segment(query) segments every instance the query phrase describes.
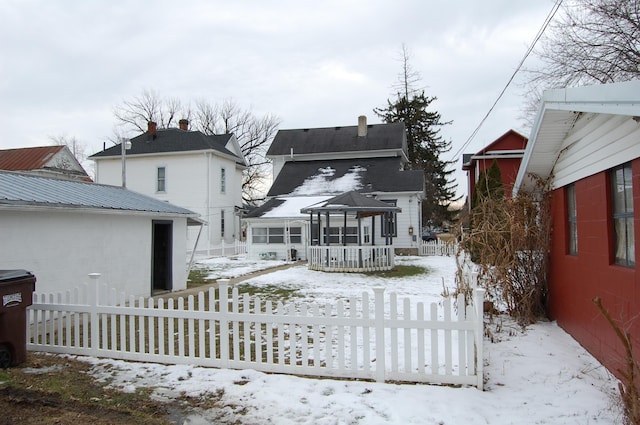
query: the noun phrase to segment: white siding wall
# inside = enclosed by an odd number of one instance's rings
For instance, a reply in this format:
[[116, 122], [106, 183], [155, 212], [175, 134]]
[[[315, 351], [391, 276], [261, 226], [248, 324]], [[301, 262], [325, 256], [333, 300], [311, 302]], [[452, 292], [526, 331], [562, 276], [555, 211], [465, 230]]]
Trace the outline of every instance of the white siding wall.
[[[394, 246], [397, 248], [414, 248], [418, 249], [421, 236], [421, 225], [420, 221], [421, 209], [421, 205], [419, 200], [415, 195], [411, 196], [407, 195], [399, 195], [394, 197], [397, 199], [397, 206], [401, 208], [402, 212], [397, 215], [397, 237], [394, 238]], [[379, 199], [387, 199], [387, 196], [378, 196]], [[410, 226], [413, 230], [413, 235], [409, 234]], [[389, 198], [393, 198], [390, 194]], [[415, 235], [415, 242], [413, 239]]]
[[272, 173], [273, 177], [273, 181], [276, 181], [275, 180], [282, 169], [286, 161], [284, 157], [280, 156], [275, 157], [275, 156], [271, 158], [272, 160], [272, 166], [273, 170]]
[[[397, 236], [394, 237], [393, 243], [396, 248], [418, 248], [420, 239], [421, 229], [421, 201], [416, 195], [390, 193], [386, 194], [377, 194], [376, 198], [383, 201], [392, 200], [396, 200], [396, 206], [402, 210], [396, 217]], [[375, 225], [376, 227], [376, 241], [380, 241], [381, 235], [381, 219], [377, 216]], [[409, 234], [409, 227], [413, 227], [413, 235]], [[413, 238], [414, 234], [416, 237], [414, 242]]]
[[[0, 234], [5, 243], [0, 244], [0, 269], [25, 269], [34, 273], [37, 279], [36, 287], [39, 292], [51, 292], [64, 291], [88, 280], [88, 273], [102, 273], [101, 281], [133, 295], [148, 296], [151, 291], [151, 251], [152, 221], [150, 217], [119, 214], [101, 214], [77, 212], [67, 210], [51, 211], [5, 211], [0, 211]], [[186, 274], [184, 233], [186, 229], [186, 219], [173, 217], [173, 290], [186, 289]]]
[[602, 114], [585, 114], [576, 123], [563, 142], [560, 148], [561, 151], [553, 170], [554, 176], [554, 187], [560, 187], [573, 182], [624, 163], [640, 156], [640, 126], [632, 117]]
[[[221, 242], [221, 210], [225, 210], [225, 228], [224, 237], [225, 243], [232, 243], [234, 239], [238, 239], [240, 232], [238, 219], [234, 213], [234, 206], [242, 206], [242, 171], [237, 168], [234, 161], [207, 153], [194, 154], [182, 154], [126, 157], [127, 188], [188, 209], [198, 213], [207, 223], [200, 238], [198, 249], [206, 250], [208, 246], [218, 246]], [[102, 159], [97, 161], [97, 172], [96, 178], [99, 183], [121, 185], [121, 160]], [[158, 167], [166, 167], [166, 191], [158, 193], [156, 189]], [[198, 229], [194, 227], [189, 229], [187, 247], [191, 249], [196, 239]], [[224, 166], [226, 173], [226, 193], [221, 193], [221, 170]]]
[[[308, 220], [300, 219], [281, 220], [275, 219], [254, 219], [252, 220], [247, 220], [247, 257], [253, 260], [265, 259], [263, 258], [270, 253], [275, 253], [275, 259], [280, 260], [285, 260], [289, 259], [290, 249], [296, 249], [296, 257], [306, 261], [306, 249], [309, 244], [308, 239]], [[263, 228], [268, 227], [301, 227], [302, 234], [301, 243], [254, 244], [252, 240], [253, 233], [253, 229], [257, 227]]]

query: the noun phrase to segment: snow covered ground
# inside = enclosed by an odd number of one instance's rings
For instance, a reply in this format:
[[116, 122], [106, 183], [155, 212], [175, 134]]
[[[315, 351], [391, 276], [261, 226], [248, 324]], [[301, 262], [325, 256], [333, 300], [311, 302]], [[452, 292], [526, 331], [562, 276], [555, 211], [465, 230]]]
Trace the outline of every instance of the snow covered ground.
[[[154, 394], [161, 399], [173, 399], [181, 395], [217, 400], [218, 408], [197, 411], [184, 420], [184, 424], [443, 424], [620, 424], [622, 419], [616, 393], [617, 381], [567, 334], [554, 323], [543, 322], [528, 327], [524, 332], [506, 318], [499, 324], [488, 324], [496, 342], [485, 342], [485, 390], [427, 385], [401, 385], [339, 380], [302, 378], [293, 376], [273, 375], [247, 370], [224, 370], [187, 366], [173, 366], [84, 358], [93, 363], [95, 376], [110, 381], [113, 386], [129, 391], [142, 387], [154, 388]], [[427, 274], [401, 279], [385, 279], [357, 274], [329, 274], [307, 270], [303, 265], [256, 277], [244, 283], [256, 286], [278, 285], [294, 290], [300, 301], [325, 302], [360, 294], [380, 285], [402, 297], [432, 301], [439, 298], [444, 286], [452, 287], [455, 265], [452, 257], [403, 257], [397, 263], [419, 265], [430, 270]], [[240, 270], [251, 271], [275, 265], [272, 261], [248, 262], [242, 256], [231, 259], [217, 259], [200, 262], [198, 266], [211, 269], [211, 277], [234, 277]]]

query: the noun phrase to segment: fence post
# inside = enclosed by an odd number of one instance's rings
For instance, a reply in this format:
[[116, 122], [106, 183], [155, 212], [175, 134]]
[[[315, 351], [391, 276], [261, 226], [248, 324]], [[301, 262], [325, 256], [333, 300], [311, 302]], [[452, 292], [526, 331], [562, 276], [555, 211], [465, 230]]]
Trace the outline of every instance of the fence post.
[[[485, 294], [485, 289], [480, 289], [476, 287], [474, 291], [474, 306], [476, 310], [476, 362], [477, 388], [481, 391], [483, 391], [483, 350], [484, 328], [484, 323], [483, 319], [484, 315], [484, 307], [483, 303]], [[475, 271], [473, 274], [474, 275], [477, 283], [477, 274]]]
[[97, 357], [99, 346], [99, 316], [97, 311], [97, 307], [99, 304], [99, 279], [101, 275], [100, 273], [89, 273], [88, 275], [91, 280], [89, 287], [90, 323], [90, 348], [93, 355]]
[[218, 282], [220, 322], [220, 358], [223, 368], [228, 368], [229, 364], [229, 329], [228, 306], [228, 291], [229, 279], [219, 279]]
[[472, 271], [471, 274], [471, 287], [475, 289], [476, 288], [478, 288], [478, 279], [479, 273], [476, 271]]
[[385, 342], [384, 311], [384, 287], [374, 287], [373, 289], [375, 297], [375, 318], [376, 350], [375, 349], [376, 367], [375, 378], [377, 382], [385, 382], [386, 367], [385, 360], [386, 349]]

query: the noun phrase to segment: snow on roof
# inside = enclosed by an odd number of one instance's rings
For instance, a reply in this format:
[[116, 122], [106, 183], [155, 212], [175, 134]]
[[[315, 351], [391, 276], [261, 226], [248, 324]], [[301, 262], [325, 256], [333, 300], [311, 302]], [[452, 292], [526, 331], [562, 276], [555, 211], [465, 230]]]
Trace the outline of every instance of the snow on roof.
[[[336, 169], [331, 167], [319, 168], [317, 174], [307, 177], [304, 182], [291, 193], [291, 195], [302, 195], [337, 194], [361, 189], [363, 187], [362, 178], [362, 174], [368, 170], [360, 166], [356, 166], [349, 169], [343, 176], [333, 179], [332, 178], [336, 173]], [[302, 207], [309, 206], [304, 204]]]
[[298, 196], [298, 197], [276, 198], [284, 202], [262, 215], [263, 218], [288, 218], [297, 217], [306, 218], [307, 214], [301, 213], [301, 209], [321, 203], [333, 197], [331, 196]]

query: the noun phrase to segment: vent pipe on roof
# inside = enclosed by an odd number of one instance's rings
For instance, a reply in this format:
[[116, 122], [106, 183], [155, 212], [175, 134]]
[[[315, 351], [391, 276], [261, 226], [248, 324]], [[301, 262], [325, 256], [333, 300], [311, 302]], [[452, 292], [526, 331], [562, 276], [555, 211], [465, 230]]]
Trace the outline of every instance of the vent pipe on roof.
[[358, 137], [363, 137], [367, 136], [367, 119], [365, 115], [362, 115], [358, 117]]
[[180, 130], [187, 131], [188, 131], [189, 121], [186, 119], [183, 119], [179, 120], [179, 126]]
[[148, 123], [148, 129], [147, 133], [149, 137], [155, 139], [157, 134], [157, 126], [156, 122], [150, 121]]

